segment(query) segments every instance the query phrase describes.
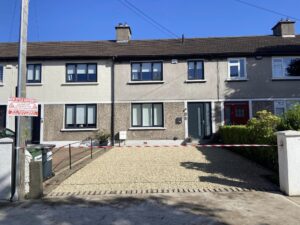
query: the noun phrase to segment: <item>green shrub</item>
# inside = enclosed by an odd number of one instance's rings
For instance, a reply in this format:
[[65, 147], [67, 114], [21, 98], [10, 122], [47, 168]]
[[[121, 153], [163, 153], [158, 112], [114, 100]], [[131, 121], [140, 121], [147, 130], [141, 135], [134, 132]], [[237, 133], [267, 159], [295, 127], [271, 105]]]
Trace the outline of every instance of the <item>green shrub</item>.
[[276, 129], [278, 126], [280, 122], [280, 118], [265, 110], [264, 110], [257, 112], [256, 117], [253, 118], [248, 121], [247, 126], [251, 135], [252, 143], [261, 144], [272, 144], [276, 143], [276, 137], [275, 132], [277, 131]]
[[[260, 111], [256, 114], [256, 118], [253, 118], [245, 125], [224, 126], [220, 127], [219, 132], [221, 139], [224, 144], [269, 144], [271, 145], [276, 144], [276, 128], [280, 122], [280, 118], [264, 110]], [[231, 147], [230, 150], [254, 161], [260, 164], [277, 172], [278, 170], [278, 162], [277, 147]]]
[[231, 126], [224, 126], [220, 127], [219, 132], [222, 142], [226, 144], [241, 144], [241, 143], [245, 144], [249, 144], [249, 130], [246, 126], [242, 125], [233, 125]]
[[279, 124], [277, 128], [279, 131], [286, 130], [300, 130], [300, 105], [298, 104], [296, 104], [290, 109], [288, 111], [284, 113]]

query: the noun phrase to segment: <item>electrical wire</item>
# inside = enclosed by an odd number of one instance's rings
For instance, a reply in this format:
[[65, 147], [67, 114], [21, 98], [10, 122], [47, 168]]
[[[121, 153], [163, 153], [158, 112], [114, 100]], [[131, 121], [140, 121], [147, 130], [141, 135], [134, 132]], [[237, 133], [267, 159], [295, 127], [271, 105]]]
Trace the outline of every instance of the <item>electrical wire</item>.
[[38, 41], [40, 41], [39, 24], [38, 21], [38, 15], [37, 4], [37, 0], [32, 0], [34, 18], [36, 26], [37, 40]]
[[127, 0], [118, 0], [121, 4], [130, 10], [143, 19], [155, 27], [162, 32], [168, 35], [176, 38], [180, 38], [180, 36], [179, 36], [163, 25], [157, 21], [155, 20], [140, 9], [133, 4]]
[[296, 20], [296, 21], [300, 21], [300, 19], [286, 14], [284, 14], [280, 12], [270, 9], [264, 7], [251, 3], [248, 2], [243, 0], [232, 0], [234, 1], [251, 7], [265, 11], [269, 12], [270, 13], [282, 16], [288, 18]]
[[13, 16], [11, 21], [9, 33], [9, 37], [8, 38], [9, 42], [11, 42], [13, 30], [13, 27], [16, 13], [17, 1], [18, 0], [14, 0], [13, 12]]

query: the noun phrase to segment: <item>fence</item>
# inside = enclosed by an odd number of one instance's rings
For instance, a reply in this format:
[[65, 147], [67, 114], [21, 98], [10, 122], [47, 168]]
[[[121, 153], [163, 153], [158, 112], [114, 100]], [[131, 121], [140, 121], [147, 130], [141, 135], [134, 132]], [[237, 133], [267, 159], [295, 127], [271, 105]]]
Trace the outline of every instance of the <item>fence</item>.
[[58, 148], [53, 149], [52, 160], [53, 172], [56, 173], [66, 168], [72, 169], [72, 166], [76, 163], [85, 159], [93, 159], [93, 156], [104, 149], [111, 148], [108, 146], [95, 146], [93, 139], [88, 139], [90, 140], [85, 140], [71, 143], [65, 145]]

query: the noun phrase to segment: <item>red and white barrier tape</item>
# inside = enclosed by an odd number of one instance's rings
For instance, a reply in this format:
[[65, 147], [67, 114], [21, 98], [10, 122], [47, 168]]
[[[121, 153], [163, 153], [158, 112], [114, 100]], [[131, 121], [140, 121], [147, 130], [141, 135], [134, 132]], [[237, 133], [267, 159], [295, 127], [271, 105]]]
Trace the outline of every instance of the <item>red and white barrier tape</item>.
[[272, 147], [277, 145], [258, 144], [201, 144], [199, 145], [194, 145], [197, 147]]
[[126, 147], [130, 148], [134, 147], [139, 148], [146, 147], [144, 148], [153, 147], [206, 147], [210, 148], [215, 147], [274, 147], [278, 145], [257, 144], [192, 144], [190, 145], [156, 145], [150, 146], [152, 145], [133, 145], [117, 146], [114, 147]]
[[[187, 145], [127, 145], [119, 146], [117, 145], [113, 147], [121, 148], [125, 147], [126, 148], [147, 148], [152, 147], [156, 148], [160, 147], [198, 147], [213, 148], [232, 147], [275, 147], [278, 145], [259, 144], [191, 144]], [[93, 148], [107, 149], [112, 148], [112, 146], [93, 146]], [[85, 147], [79, 146], [77, 147], [72, 147], [75, 148], [83, 148], [89, 150], [90, 148], [90, 146]]]

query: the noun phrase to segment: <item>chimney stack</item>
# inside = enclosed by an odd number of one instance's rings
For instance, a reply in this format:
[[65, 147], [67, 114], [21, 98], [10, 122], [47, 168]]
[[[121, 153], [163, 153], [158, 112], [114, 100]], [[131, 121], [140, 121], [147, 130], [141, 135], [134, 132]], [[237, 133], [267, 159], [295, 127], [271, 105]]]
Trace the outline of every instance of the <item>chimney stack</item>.
[[126, 43], [130, 41], [131, 37], [131, 30], [130, 26], [126, 23], [122, 24], [123, 23], [120, 23], [115, 27], [116, 31], [116, 41], [120, 43]]
[[288, 19], [284, 20], [282, 19], [272, 28], [274, 37], [275, 36], [288, 37], [295, 37], [295, 22]]

